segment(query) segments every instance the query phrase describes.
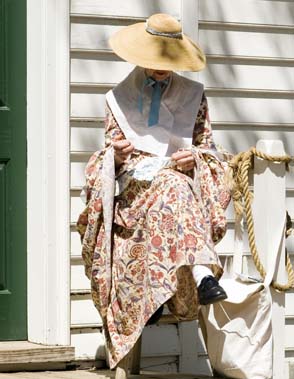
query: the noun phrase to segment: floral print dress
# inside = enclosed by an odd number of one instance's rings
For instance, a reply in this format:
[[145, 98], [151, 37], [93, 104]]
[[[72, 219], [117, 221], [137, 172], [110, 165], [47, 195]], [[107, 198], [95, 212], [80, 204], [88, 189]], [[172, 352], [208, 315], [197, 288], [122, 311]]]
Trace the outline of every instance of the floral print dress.
[[[224, 184], [224, 175], [227, 166], [225, 156], [218, 152], [213, 141], [208, 112], [207, 100], [204, 94], [195, 124], [191, 149], [196, 163], [195, 169], [185, 174], [171, 168], [164, 168], [150, 181], [131, 179], [125, 189], [118, 195], [112, 198], [111, 216], [113, 221], [111, 228], [111, 242], [107, 241], [107, 233], [110, 227], [105, 226], [104, 217], [109, 210], [103, 204], [103, 188], [106, 184], [103, 178], [103, 162], [111, 148], [111, 141], [115, 138], [125, 138], [110, 109], [106, 106], [105, 139], [105, 148], [92, 156], [86, 167], [86, 182], [87, 206], [79, 218], [77, 226], [82, 238], [82, 253], [86, 274], [91, 281], [91, 288], [93, 301], [102, 318], [111, 369], [131, 350], [149, 319], [162, 304], [167, 303], [170, 310], [179, 320], [191, 320], [197, 318], [198, 307], [196, 286], [191, 271], [191, 266], [198, 264], [210, 265], [215, 275], [220, 278], [222, 271], [221, 265], [215, 250], [215, 245], [224, 236], [226, 229], [226, 220], [224, 212], [231, 197]], [[135, 150], [128, 161], [114, 174], [117, 179], [127, 170], [151, 154]]]

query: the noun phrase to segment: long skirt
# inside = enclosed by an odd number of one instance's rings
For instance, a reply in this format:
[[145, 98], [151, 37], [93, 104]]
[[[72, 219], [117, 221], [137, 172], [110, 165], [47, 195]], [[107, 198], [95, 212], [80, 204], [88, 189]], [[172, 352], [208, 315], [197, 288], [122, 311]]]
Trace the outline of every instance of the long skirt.
[[[151, 182], [132, 179], [125, 190], [114, 199], [111, 259], [111, 272], [107, 270], [106, 260], [110, 258], [107, 251], [100, 188], [101, 182], [97, 185], [86, 210], [80, 217], [79, 225], [87, 225], [83, 243], [83, 255], [87, 274], [91, 281], [93, 301], [102, 318], [111, 369], [131, 350], [149, 319], [162, 304], [167, 303], [171, 312], [180, 320], [191, 320], [197, 318], [198, 309], [196, 285], [191, 272], [191, 267], [196, 264], [210, 265], [217, 278], [222, 274], [221, 264], [215, 250], [215, 245], [224, 235], [226, 228], [226, 219], [223, 211], [228, 201], [228, 193], [222, 188], [223, 172], [220, 162], [208, 163], [203, 158], [203, 164], [197, 167], [198, 173], [197, 177], [198, 183], [187, 175], [172, 169], [162, 169]], [[98, 174], [97, 160], [96, 156], [96, 167]]]

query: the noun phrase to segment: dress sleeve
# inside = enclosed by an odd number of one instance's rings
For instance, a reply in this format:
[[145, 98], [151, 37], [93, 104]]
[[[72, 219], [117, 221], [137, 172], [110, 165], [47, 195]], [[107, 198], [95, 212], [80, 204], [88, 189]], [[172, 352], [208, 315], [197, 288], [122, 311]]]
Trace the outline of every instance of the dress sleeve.
[[106, 116], [105, 117], [105, 148], [106, 148], [110, 147], [111, 143], [111, 142], [114, 138], [118, 140], [119, 139], [125, 139], [124, 133], [123, 133], [118, 124], [112, 113], [110, 108], [106, 102], [106, 107], [105, 112]]
[[205, 94], [203, 94], [201, 102], [196, 120], [193, 132], [193, 136], [192, 143], [195, 146], [207, 149], [216, 149], [215, 142], [214, 144], [212, 133], [211, 125], [209, 115], [208, 104], [207, 99]]

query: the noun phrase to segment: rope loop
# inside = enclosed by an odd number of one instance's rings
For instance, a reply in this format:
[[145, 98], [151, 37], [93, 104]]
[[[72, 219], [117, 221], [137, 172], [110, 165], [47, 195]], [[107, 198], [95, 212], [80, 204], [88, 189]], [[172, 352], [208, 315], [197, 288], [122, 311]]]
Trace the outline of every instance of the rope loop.
[[[256, 245], [254, 227], [254, 223], [252, 211], [252, 204], [253, 194], [249, 187], [249, 170], [254, 166], [254, 157], [255, 157], [272, 162], [285, 164], [287, 169], [289, 168], [289, 164], [294, 161], [294, 157], [288, 155], [280, 156], [272, 156], [257, 150], [254, 146], [247, 151], [239, 153], [233, 157], [229, 163], [227, 182], [231, 190], [235, 213], [237, 220], [241, 218], [245, 212], [247, 224], [249, 245], [255, 266], [263, 279], [265, 278], [266, 274], [265, 268], [260, 260]], [[278, 291], [285, 291], [294, 288], [294, 270], [287, 252], [286, 250], [286, 268], [288, 275], [288, 280], [287, 284], [281, 284], [274, 281], [270, 285]], [[287, 222], [287, 226], [286, 237], [291, 233], [290, 228]]]

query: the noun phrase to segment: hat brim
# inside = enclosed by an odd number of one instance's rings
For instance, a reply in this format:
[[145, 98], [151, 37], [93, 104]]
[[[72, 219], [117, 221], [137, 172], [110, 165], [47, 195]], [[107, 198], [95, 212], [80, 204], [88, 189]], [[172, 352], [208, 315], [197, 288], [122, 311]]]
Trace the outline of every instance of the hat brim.
[[143, 67], [157, 70], [180, 71], [200, 71], [205, 67], [206, 63], [205, 55], [198, 45], [192, 41], [189, 37], [183, 34], [181, 39], [159, 36], [148, 33], [145, 29], [146, 23], [137, 23], [132, 25], [125, 27], [117, 32], [109, 39], [109, 43], [114, 52], [123, 59], [133, 64]]

